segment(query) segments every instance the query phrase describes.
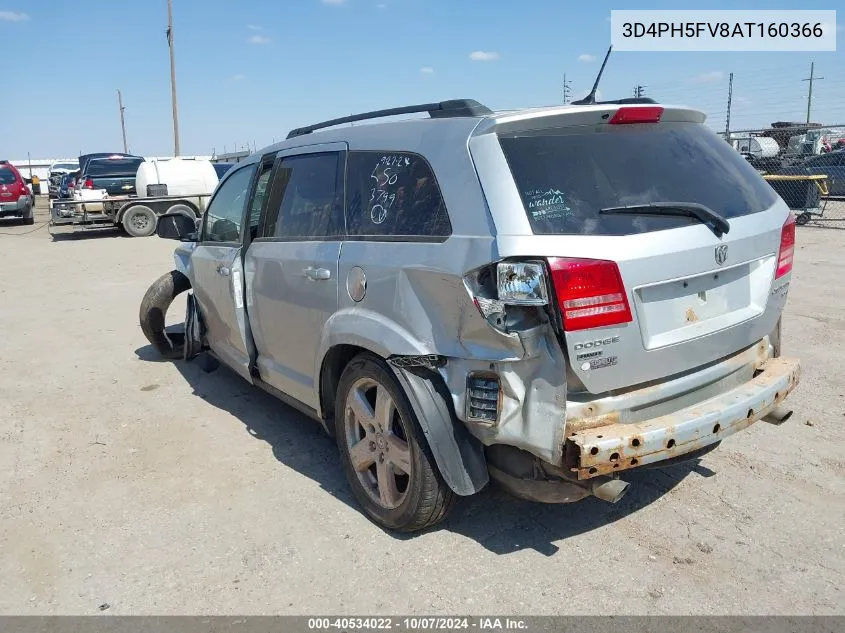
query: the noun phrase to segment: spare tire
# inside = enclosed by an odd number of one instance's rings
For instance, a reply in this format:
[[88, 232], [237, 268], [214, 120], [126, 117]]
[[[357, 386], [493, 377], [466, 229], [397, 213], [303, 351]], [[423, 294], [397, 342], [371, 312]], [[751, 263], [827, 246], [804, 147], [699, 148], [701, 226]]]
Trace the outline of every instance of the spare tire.
[[151, 285], [145, 294], [140, 306], [139, 317], [141, 328], [145, 336], [150, 343], [163, 358], [172, 359], [178, 359], [183, 358], [184, 334], [166, 333], [165, 320], [168, 309], [176, 296], [190, 289], [190, 280], [179, 271], [173, 270], [162, 276]]

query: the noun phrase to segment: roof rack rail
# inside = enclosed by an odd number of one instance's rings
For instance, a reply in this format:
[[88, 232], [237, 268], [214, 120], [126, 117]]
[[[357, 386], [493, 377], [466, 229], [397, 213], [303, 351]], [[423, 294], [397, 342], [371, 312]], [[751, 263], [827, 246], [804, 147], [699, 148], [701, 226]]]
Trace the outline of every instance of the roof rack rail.
[[330, 120], [295, 129], [289, 132], [287, 139], [307, 134], [317, 130], [343, 124], [372, 119], [393, 116], [416, 113], [428, 113], [431, 118], [472, 117], [479, 117], [493, 114], [490, 109], [476, 101], [471, 99], [460, 99], [380, 110], [363, 113]]
[[657, 104], [658, 102], [651, 98], [647, 97], [629, 97], [615, 100], [603, 101], [596, 102], [596, 105], [601, 104]]

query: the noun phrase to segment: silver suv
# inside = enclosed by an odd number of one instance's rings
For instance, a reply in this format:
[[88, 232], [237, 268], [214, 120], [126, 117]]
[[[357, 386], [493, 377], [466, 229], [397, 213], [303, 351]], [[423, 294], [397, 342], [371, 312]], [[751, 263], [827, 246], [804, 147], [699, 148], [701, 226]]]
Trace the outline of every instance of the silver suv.
[[[182, 240], [175, 253], [176, 269], [155, 282], [142, 302], [140, 317], [145, 336], [166, 356], [216, 358], [247, 380], [310, 415], [337, 439], [342, 464], [355, 496], [371, 519], [390, 529], [416, 531], [444, 519], [456, 498], [479, 492], [491, 478], [521, 497], [546, 502], [571, 502], [590, 495], [616, 502], [629, 485], [618, 477], [623, 471], [695, 458], [771, 412], [797, 386], [799, 361], [780, 357], [780, 321], [791, 277], [796, 226], [787, 206], [743, 158], [705, 126], [700, 111], [641, 100], [495, 112], [474, 101], [461, 100], [366, 113], [295, 130], [284, 140], [235, 165], [219, 184], [203, 219], [163, 215], [158, 236]], [[166, 333], [163, 318], [174, 295], [190, 289], [184, 338]], [[344, 123], [418, 112], [430, 117], [343, 127]]]

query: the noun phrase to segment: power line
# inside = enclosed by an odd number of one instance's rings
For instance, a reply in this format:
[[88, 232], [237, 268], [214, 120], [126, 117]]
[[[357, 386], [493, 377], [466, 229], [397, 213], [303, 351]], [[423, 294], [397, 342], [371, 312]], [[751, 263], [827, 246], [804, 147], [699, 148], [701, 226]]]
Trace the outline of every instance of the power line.
[[821, 80], [825, 77], [814, 77], [814, 62], [811, 62], [810, 77], [808, 78], [802, 79], [802, 81], [808, 81], [809, 85], [807, 101], [807, 117], [806, 121], [809, 125], [811, 117], [812, 93], [814, 80]]
[[570, 103], [572, 93], [571, 86], [571, 81], [566, 80], [566, 75], [564, 72], [563, 81], [563, 103], [566, 104]]
[[118, 98], [121, 124], [124, 153], [128, 153], [128, 147], [127, 143], [125, 123], [124, 110], [126, 109], [122, 101], [122, 95], [120, 89], [117, 90]]

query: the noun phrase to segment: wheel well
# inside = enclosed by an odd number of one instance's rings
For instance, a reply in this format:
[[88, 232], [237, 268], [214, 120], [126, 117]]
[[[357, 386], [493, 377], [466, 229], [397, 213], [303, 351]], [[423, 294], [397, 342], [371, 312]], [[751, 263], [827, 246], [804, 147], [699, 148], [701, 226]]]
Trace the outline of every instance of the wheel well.
[[[320, 405], [323, 419], [328, 422], [334, 418], [335, 410], [335, 397], [341, 375], [346, 366], [357, 356], [362, 353], [371, 352], [365, 348], [353, 345], [340, 344], [330, 348], [323, 359], [320, 374]], [[327, 429], [333, 433], [334, 427], [330, 424], [326, 424]]]

